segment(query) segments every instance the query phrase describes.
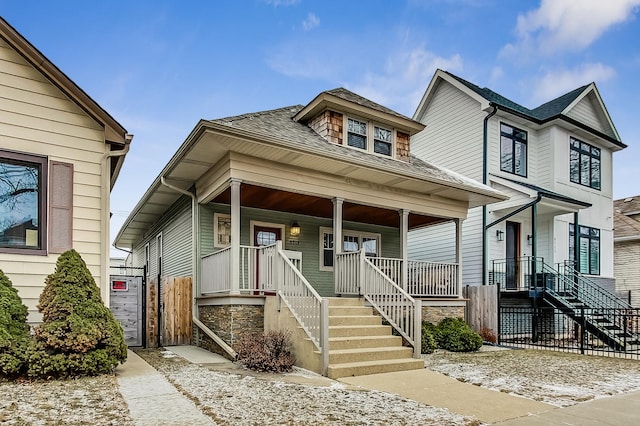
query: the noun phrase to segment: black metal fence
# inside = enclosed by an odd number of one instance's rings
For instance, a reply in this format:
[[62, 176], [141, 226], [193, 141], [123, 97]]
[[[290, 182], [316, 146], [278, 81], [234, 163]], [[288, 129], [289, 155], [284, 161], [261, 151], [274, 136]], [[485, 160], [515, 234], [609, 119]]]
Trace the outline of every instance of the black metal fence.
[[499, 307], [499, 343], [506, 346], [529, 348], [544, 348], [557, 351], [640, 359], [640, 309], [597, 309], [581, 308], [568, 313], [552, 307], [503, 307]]

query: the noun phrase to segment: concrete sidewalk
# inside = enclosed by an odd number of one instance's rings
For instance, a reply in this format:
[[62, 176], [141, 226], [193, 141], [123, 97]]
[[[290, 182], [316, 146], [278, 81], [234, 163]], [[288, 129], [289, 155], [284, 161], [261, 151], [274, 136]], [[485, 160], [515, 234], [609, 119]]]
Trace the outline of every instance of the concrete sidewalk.
[[484, 423], [492, 423], [545, 412], [556, 408], [547, 404], [490, 390], [459, 381], [444, 375], [427, 369], [418, 370], [376, 374], [364, 376], [350, 377], [337, 379], [341, 382], [367, 389], [392, 393], [436, 407], [445, 408], [454, 413], [476, 418]]
[[188, 399], [181, 393], [158, 372], [135, 353], [129, 349], [126, 362], [116, 369], [116, 375], [119, 385], [119, 390], [129, 407], [131, 417], [136, 425], [144, 426], [149, 425], [216, 425], [213, 421], [199, 410], [192, 401]]

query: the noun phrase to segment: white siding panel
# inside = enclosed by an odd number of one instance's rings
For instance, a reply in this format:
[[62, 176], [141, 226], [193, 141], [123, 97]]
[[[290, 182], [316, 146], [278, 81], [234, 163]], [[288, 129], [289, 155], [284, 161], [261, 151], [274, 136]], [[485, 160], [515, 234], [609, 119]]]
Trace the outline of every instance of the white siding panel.
[[425, 129], [411, 138], [411, 152], [418, 157], [458, 172], [477, 180], [482, 181], [482, 133], [483, 119], [486, 114], [480, 110], [478, 102], [474, 100], [448, 83], [442, 82], [433, 97], [432, 101], [419, 121], [426, 125]]
[[602, 117], [598, 107], [596, 110], [591, 94], [590, 96], [586, 96], [567, 113], [568, 116], [589, 126], [601, 132], [609, 134], [611, 130], [608, 124], [603, 123]]

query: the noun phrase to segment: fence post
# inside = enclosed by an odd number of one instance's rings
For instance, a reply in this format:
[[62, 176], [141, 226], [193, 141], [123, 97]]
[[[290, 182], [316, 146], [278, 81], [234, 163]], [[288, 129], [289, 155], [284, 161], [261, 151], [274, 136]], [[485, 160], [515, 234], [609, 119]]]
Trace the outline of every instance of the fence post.
[[585, 355], [584, 354], [585, 349], [586, 327], [586, 320], [584, 311], [584, 307], [580, 307], [581, 317], [581, 329], [580, 344], [580, 348], [581, 354]]
[[[501, 343], [501, 298], [500, 285], [498, 282], [496, 286], [495, 284], [496, 289], [497, 297], [496, 295], [497, 301], [497, 328], [496, 332], [497, 336], [497, 344], [500, 345]], [[495, 272], [494, 274], [494, 279], [495, 277]]]
[[329, 302], [328, 298], [321, 298], [320, 327], [320, 342], [322, 357], [322, 376], [328, 376], [329, 354]]
[[421, 348], [422, 326], [422, 299], [414, 299], [415, 301], [414, 325], [415, 329], [414, 334], [414, 358], [421, 358]]

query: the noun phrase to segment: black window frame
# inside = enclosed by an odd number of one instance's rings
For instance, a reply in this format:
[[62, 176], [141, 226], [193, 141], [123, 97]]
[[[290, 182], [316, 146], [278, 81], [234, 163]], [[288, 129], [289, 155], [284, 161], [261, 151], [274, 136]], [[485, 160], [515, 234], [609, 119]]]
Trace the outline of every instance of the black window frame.
[[48, 191], [47, 187], [48, 177], [48, 157], [0, 149], [0, 162], [15, 165], [21, 165], [38, 168], [38, 243], [37, 247], [29, 246], [20, 247], [12, 246], [4, 246], [0, 244], [0, 253], [5, 253], [31, 255], [47, 255], [47, 241], [48, 229], [47, 222], [48, 214], [47, 197]]
[[[527, 178], [528, 174], [528, 132], [524, 130], [507, 123], [500, 122], [500, 170], [508, 173]], [[524, 173], [520, 173], [516, 171], [516, 149], [517, 145], [524, 146]], [[503, 155], [503, 143], [505, 140], [511, 143], [510, 145], [511, 155], [511, 166], [509, 169], [504, 166], [502, 157]], [[510, 133], [503, 130], [506, 126], [511, 129]], [[519, 135], [520, 134], [524, 134], [524, 138]]]
[[[582, 265], [582, 257], [579, 250], [580, 259], [577, 263], [575, 268], [578, 272], [590, 275], [600, 275], [601, 261], [601, 230], [597, 228], [581, 225], [579, 225], [579, 245], [585, 240], [588, 246], [586, 264], [586, 270], [583, 270]], [[569, 223], [569, 255], [570, 261], [575, 262], [574, 256], [575, 252], [575, 227], [573, 223]], [[594, 264], [594, 254], [592, 249], [597, 246], [597, 257]]]
[[[571, 136], [569, 144], [569, 173], [570, 181], [577, 184], [601, 191], [602, 185], [602, 150], [591, 144]], [[583, 169], [583, 163], [588, 160], [588, 169]], [[597, 180], [594, 180], [594, 171], [597, 171]], [[584, 170], [588, 170], [587, 176], [583, 176]], [[594, 166], [597, 162], [598, 165], [597, 170]], [[575, 169], [578, 175], [574, 174]]]

